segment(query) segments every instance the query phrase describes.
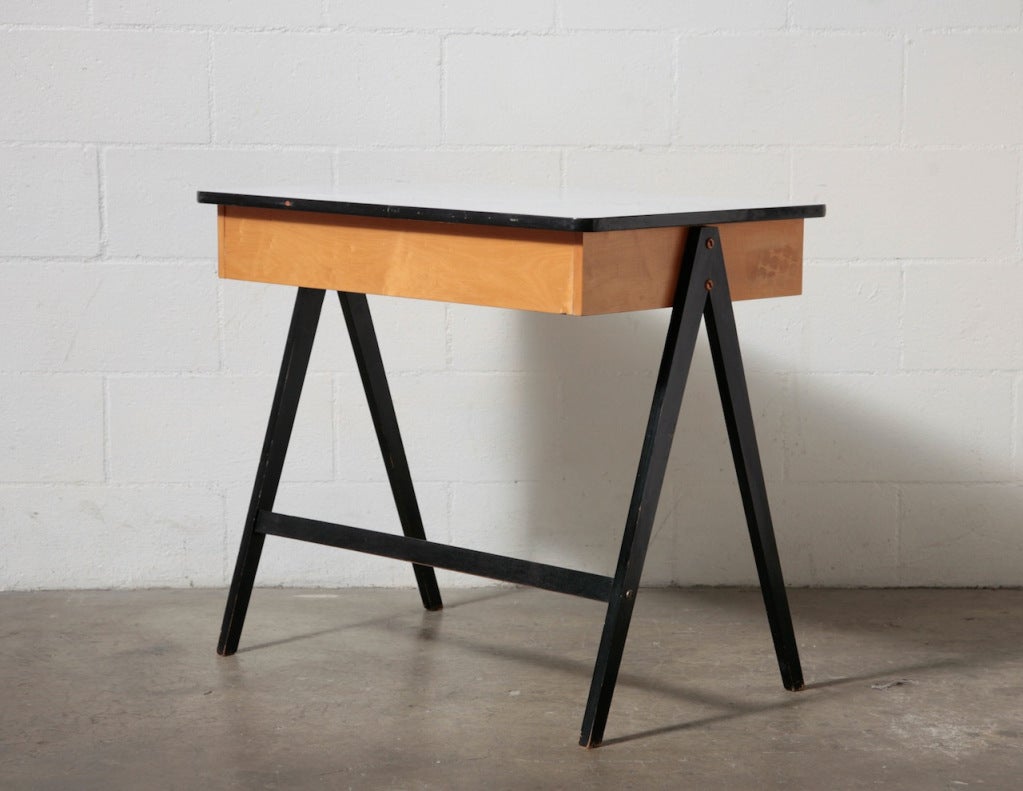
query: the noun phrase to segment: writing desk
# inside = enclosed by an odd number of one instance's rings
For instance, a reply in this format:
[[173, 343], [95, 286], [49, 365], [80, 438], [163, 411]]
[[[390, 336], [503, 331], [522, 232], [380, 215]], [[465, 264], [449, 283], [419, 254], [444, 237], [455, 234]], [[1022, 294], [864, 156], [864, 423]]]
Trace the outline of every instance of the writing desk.
[[[229, 656], [237, 649], [265, 536], [274, 535], [411, 561], [424, 607], [433, 611], [442, 607], [434, 566], [606, 602], [607, 608], [579, 743], [592, 748], [602, 741], [701, 318], [705, 319], [722, 405], [763, 596], [784, 687], [799, 690], [803, 681], [775, 540], [732, 309], [733, 300], [795, 295], [801, 292], [803, 220], [824, 215], [823, 205], [760, 208], [678, 202], [641, 207], [614, 202], [579, 207], [563, 202], [523, 205], [507, 199], [408, 201], [199, 192], [199, 202], [218, 205], [219, 276], [298, 287], [289, 333], [223, 622], [218, 652]], [[580, 316], [671, 307], [670, 320], [614, 576], [607, 576], [427, 541], [365, 294], [437, 300]], [[326, 290], [337, 290], [404, 534], [400, 536], [277, 513], [273, 506]]]

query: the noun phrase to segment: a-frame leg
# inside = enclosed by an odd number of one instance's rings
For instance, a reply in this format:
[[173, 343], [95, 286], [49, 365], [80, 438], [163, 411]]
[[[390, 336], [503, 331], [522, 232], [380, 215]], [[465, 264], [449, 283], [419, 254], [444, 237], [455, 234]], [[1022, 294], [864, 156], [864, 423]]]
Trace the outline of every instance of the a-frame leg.
[[[261, 457], [225, 612], [218, 648], [220, 655], [231, 655], [237, 650], [265, 537], [257, 528], [260, 512], [272, 511], [308, 366], [325, 292], [321, 290], [299, 288], [296, 300]], [[387, 381], [365, 295], [339, 292], [339, 297], [404, 533], [409, 537], [426, 539], [403, 447]], [[442, 603], [433, 568], [413, 564], [424, 606], [430, 610], [441, 609]]]
[[272, 509], [280, 479], [314, 340], [325, 291], [300, 287], [297, 294], [281, 367], [235, 569], [229, 593], [217, 649], [219, 655], [230, 656], [237, 650], [265, 537], [255, 529], [259, 511]]
[[683, 395], [702, 315], [706, 316], [715, 367], [758, 569], [785, 686], [793, 690], [803, 684], [771, 523], [737, 339], [718, 232], [714, 227], [691, 228], [687, 241], [633, 492], [584, 717], [579, 744], [591, 748], [601, 743], [634, 606]]
[[723, 274], [710, 290], [705, 310], [708, 337], [739, 487], [743, 503], [761, 588], [783, 684], [789, 690], [801, 690], [804, 682], [779, 559], [742, 361], [731, 300], [724, 272], [724, 262], [719, 245], [711, 254], [711, 266]]
[[[425, 540], [425, 533], [376, 336], [366, 296], [358, 293], [338, 292], [339, 297], [389, 480], [404, 536]], [[439, 610], [443, 607], [434, 569], [428, 566], [412, 564], [424, 607], [428, 610]]]

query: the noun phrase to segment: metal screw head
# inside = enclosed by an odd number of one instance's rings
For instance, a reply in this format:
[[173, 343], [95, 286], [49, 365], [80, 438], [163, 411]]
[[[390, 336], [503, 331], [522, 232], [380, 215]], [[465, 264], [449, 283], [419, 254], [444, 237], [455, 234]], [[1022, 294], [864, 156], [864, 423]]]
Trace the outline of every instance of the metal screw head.
[[632, 590], [626, 590], [625, 593], [625, 597], [626, 599], [630, 599], [634, 596], [634, 591]]
[[713, 249], [715, 245], [715, 240], [712, 238], [708, 238], [705, 243], [706, 248], [709, 249]]
[[714, 284], [713, 280], [709, 279], [705, 281], [705, 290], [710, 291], [714, 288]]

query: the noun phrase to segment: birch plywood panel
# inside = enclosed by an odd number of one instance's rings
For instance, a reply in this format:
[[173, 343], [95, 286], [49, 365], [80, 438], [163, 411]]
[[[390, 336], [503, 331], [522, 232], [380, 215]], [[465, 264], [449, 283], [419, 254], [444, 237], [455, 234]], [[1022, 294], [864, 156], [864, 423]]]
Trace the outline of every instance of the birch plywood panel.
[[[685, 226], [602, 232], [554, 231], [220, 206], [220, 275], [227, 278], [576, 315], [586, 315], [670, 307], [687, 231]], [[801, 289], [802, 219], [725, 224], [719, 226], [733, 300], [799, 294]]]
[[222, 207], [220, 273], [222, 277], [382, 295], [400, 296], [556, 313], [572, 313], [572, 289], [582, 250], [580, 233], [343, 216], [315, 213]]
[[[590, 315], [671, 306], [688, 229], [683, 226], [584, 234], [583, 260], [584, 274], [581, 292], [576, 294], [578, 315]], [[801, 294], [803, 220], [785, 220], [718, 225], [732, 300], [742, 300]]]

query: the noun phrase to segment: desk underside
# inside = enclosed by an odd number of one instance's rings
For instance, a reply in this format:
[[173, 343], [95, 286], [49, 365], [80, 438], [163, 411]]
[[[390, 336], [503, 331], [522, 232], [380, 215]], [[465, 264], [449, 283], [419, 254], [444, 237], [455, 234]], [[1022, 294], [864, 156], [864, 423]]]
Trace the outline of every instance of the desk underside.
[[[671, 307], [688, 227], [667, 227], [597, 232], [557, 231], [412, 220], [402, 220], [221, 205], [219, 211], [219, 274], [225, 278], [361, 293], [415, 298], [574, 315], [592, 315]], [[723, 223], [718, 226], [732, 300], [787, 296], [801, 294], [803, 219]]]

